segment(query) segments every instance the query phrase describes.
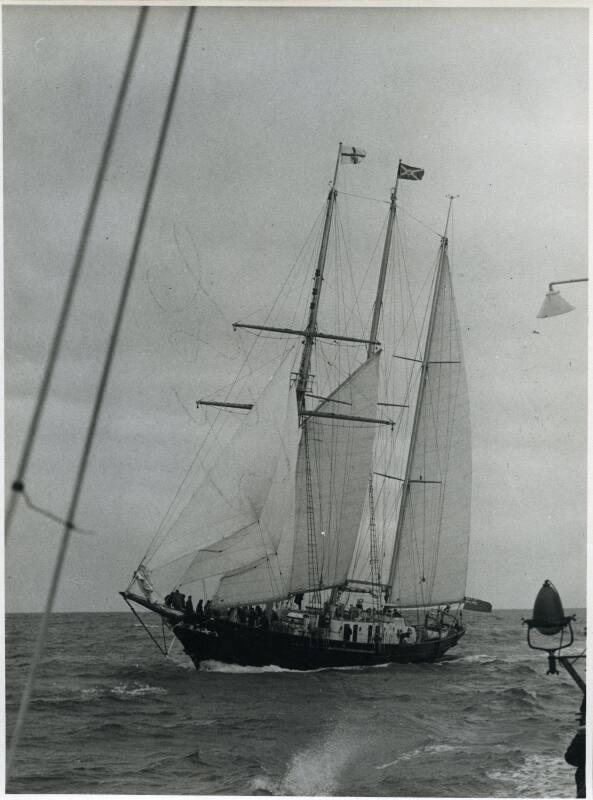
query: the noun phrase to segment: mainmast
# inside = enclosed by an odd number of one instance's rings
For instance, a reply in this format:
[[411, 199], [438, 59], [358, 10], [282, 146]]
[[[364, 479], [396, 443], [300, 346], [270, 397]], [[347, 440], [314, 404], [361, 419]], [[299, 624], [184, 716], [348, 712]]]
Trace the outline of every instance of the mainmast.
[[328, 247], [330, 230], [337, 193], [336, 189], [337, 175], [342, 153], [342, 142], [340, 142], [337, 157], [333, 181], [329, 190], [325, 220], [320, 250], [314, 279], [308, 323], [304, 333], [304, 345], [297, 380], [296, 393], [299, 412], [303, 411], [305, 407], [305, 397], [308, 385], [313, 345], [317, 328], [317, 320], [320, 295]]
[[396, 178], [396, 182], [391, 195], [390, 207], [385, 241], [383, 251], [379, 278], [370, 333], [369, 337], [370, 341], [366, 355], [370, 358], [377, 349], [376, 339], [380, 320], [386, 276], [391, 248], [393, 228], [396, 216], [396, 205], [397, 191], [402, 160], [400, 159]]
[[426, 341], [422, 360], [419, 387], [417, 398], [404, 480], [402, 487], [402, 497], [400, 505], [393, 552], [389, 573], [387, 593], [391, 594], [401, 545], [401, 535], [404, 519], [404, 514], [408, 499], [411, 481], [411, 473], [418, 432], [420, 417], [429, 369], [429, 356], [433, 335], [438, 302], [442, 280], [443, 269], [447, 253], [448, 241], [446, 236], [450, 215], [453, 196], [448, 196], [450, 201], [445, 228], [441, 241], [436, 277], [430, 312]]

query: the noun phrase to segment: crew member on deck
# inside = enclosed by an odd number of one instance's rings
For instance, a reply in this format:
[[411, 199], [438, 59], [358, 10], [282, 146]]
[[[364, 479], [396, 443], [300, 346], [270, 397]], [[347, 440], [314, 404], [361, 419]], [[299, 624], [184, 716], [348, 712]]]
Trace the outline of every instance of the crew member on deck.
[[184, 609], [184, 621], [190, 623], [194, 621], [194, 612], [192, 598], [190, 594], [187, 598]]

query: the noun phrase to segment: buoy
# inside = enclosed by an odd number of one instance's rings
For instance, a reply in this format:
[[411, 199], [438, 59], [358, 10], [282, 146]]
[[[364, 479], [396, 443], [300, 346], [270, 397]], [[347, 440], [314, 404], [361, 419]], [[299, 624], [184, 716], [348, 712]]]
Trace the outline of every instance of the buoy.
[[534, 603], [532, 623], [541, 634], [548, 636], [556, 635], [562, 630], [565, 625], [565, 615], [560, 597], [556, 589], [550, 581], [546, 580], [539, 591]]

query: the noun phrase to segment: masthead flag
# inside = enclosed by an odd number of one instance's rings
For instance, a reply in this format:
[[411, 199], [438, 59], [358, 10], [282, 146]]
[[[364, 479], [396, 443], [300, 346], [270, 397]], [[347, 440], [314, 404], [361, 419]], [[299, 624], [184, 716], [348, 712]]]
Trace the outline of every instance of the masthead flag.
[[416, 181], [422, 179], [424, 175], [424, 169], [419, 168], [407, 165], [401, 162], [400, 162], [398, 175], [400, 179], [407, 180], [412, 180]]
[[341, 152], [341, 162], [356, 164], [362, 159], [366, 156], [366, 151], [359, 148], [353, 147], [347, 147], [343, 146]]

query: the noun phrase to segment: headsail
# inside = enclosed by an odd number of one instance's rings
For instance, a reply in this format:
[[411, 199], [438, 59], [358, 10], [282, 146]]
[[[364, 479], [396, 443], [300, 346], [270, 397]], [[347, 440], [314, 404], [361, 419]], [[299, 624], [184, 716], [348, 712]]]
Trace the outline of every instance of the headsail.
[[470, 527], [471, 479], [470, 423], [468, 395], [460, 332], [452, 286], [445, 239], [443, 243], [423, 366], [406, 479], [403, 485], [392, 572], [392, 601], [405, 607], [462, 600], [465, 593]]
[[162, 597], [180, 583], [191, 593], [191, 585], [199, 580], [198, 589], [203, 590], [202, 581], [206, 581], [209, 597], [213, 593], [221, 576], [277, 550], [282, 529], [277, 525], [278, 513], [274, 511], [278, 491], [286, 492], [285, 471], [294, 474], [298, 442], [291, 430], [299, 430], [294, 392], [290, 387], [291, 358], [285, 356], [259, 399], [227, 446], [221, 449], [216, 463], [202, 474], [198, 487], [161, 544], [143, 563], [156, 590]]

